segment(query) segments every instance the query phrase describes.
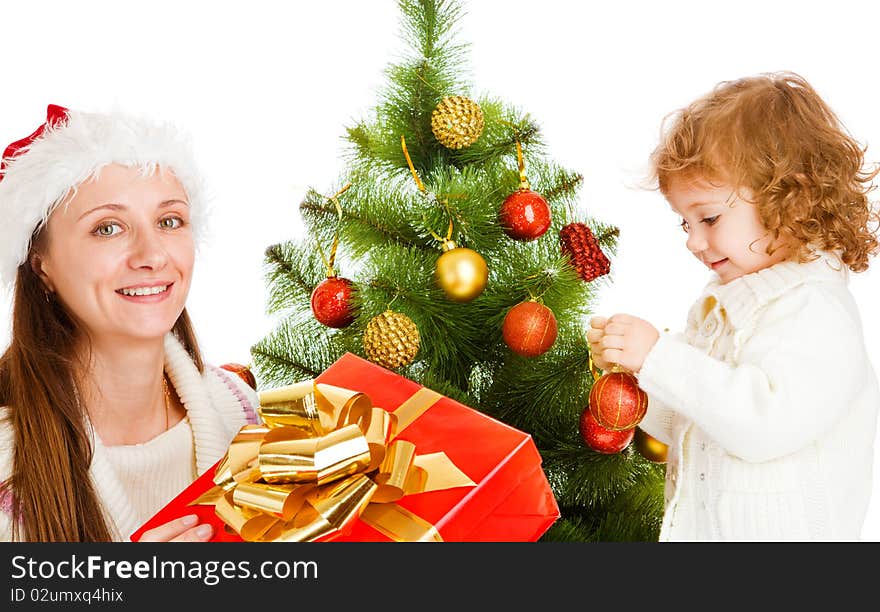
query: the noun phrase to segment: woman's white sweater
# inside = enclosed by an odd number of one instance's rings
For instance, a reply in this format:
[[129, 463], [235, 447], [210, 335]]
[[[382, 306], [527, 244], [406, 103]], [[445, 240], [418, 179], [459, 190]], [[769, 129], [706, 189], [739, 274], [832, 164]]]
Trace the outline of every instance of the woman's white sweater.
[[[144, 444], [127, 446], [105, 447], [93, 430], [93, 459], [90, 469], [91, 477], [116, 541], [124, 541], [178, 493], [223, 456], [230, 442], [244, 424], [256, 422], [257, 393], [236, 375], [216, 367], [206, 366], [201, 374], [182, 345], [171, 333], [165, 338], [165, 369], [186, 410], [186, 418], [170, 429]], [[11, 475], [13, 452], [13, 431], [8, 421], [2, 417], [0, 421], [0, 482]], [[0, 499], [0, 541], [8, 541], [12, 538], [11, 499]], [[4, 417], [8, 408], [1, 408]]]
[[640, 427], [669, 446], [666, 470], [666, 506], [660, 540], [859, 540], [872, 489], [873, 448], [880, 397], [876, 375], [868, 358], [857, 306], [847, 287], [848, 271], [835, 254], [822, 252], [819, 259], [808, 263], [784, 262], [722, 285], [714, 278], [691, 309], [685, 334], [662, 335], [649, 353], [637, 379], [649, 396], [649, 410]]

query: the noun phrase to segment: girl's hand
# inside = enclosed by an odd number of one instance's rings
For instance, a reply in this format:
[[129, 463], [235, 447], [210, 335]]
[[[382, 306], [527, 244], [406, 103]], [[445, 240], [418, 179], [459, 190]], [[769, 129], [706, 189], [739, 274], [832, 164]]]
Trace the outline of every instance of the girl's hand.
[[198, 517], [194, 515], [186, 515], [143, 533], [139, 542], [202, 542], [210, 540], [213, 533], [213, 527], [206, 523], [197, 526]]
[[[604, 322], [601, 343], [602, 350], [601, 355], [606, 362], [618, 364], [633, 373], [638, 373], [651, 349], [659, 338], [659, 332], [654, 326], [644, 320], [634, 316], [625, 314], [615, 314]], [[594, 354], [594, 363], [596, 358]]]
[[602, 344], [602, 340], [604, 336], [604, 329], [609, 319], [597, 316], [590, 319], [590, 328], [587, 332], [586, 337], [589, 344], [589, 348], [592, 361], [596, 368], [604, 371], [608, 369], [610, 365], [602, 356], [604, 348]]

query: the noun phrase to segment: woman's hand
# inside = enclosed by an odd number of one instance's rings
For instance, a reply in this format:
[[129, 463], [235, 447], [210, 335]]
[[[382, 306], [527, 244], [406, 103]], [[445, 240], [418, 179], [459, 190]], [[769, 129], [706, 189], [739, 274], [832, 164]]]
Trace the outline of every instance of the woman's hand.
[[205, 523], [198, 525], [198, 516], [190, 514], [174, 520], [145, 532], [138, 541], [143, 542], [202, 542], [210, 540], [213, 533], [213, 527], [209, 524]]

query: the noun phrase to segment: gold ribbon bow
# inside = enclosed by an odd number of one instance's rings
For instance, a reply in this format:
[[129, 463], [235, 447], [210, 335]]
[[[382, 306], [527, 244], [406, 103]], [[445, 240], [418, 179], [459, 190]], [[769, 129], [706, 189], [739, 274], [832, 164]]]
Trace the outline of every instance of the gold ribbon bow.
[[213, 481], [217, 485], [194, 501], [191, 505], [214, 505], [216, 514], [245, 541], [312, 541], [337, 536], [359, 518], [394, 541], [443, 541], [436, 527], [394, 502], [407, 495], [476, 484], [442, 452], [419, 455], [413, 442], [396, 439], [401, 432], [443, 396], [429, 389], [420, 389], [392, 413], [374, 406], [366, 394], [339, 387], [307, 381], [260, 392], [260, 413], [264, 424], [243, 426], [216, 469]]

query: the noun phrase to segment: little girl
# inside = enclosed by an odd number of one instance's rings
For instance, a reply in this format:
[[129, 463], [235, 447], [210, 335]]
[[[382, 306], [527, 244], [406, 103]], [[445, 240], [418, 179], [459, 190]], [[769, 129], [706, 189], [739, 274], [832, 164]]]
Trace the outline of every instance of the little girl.
[[803, 78], [793, 73], [774, 73], [720, 83], [712, 92], [673, 114], [651, 159], [655, 183], [680, 218], [688, 249], [713, 272], [712, 278], [690, 311], [684, 334], [661, 334], [647, 321], [627, 314], [593, 318], [587, 335], [594, 361], [602, 370], [614, 362], [636, 374], [641, 388], [649, 394], [649, 410], [640, 427], [669, 446], [661, 540], [858, 540], [871, 494], [873, 443], [880, 397], [877, 380], [866, 353], [858, 309], [847, 287], [849, 271], [862, 272], [879, 249], [875, 226], [879, 217], [866, 198], [877, 170], [865, 171], [863, 149], [845, 130], [834, 113]]

